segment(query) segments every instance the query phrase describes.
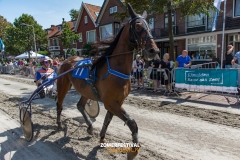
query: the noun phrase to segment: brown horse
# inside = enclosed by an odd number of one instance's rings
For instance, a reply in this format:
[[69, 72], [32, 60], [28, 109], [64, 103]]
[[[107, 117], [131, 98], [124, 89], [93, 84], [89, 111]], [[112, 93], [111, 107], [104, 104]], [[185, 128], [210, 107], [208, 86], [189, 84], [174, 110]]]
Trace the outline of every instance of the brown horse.
[[[131, 84], [129, 76], [132, 70], [133, 56], [133, 50], [136, 49], [145, 55], [144, 57], [152, 59], [159, 50], [156, 45], [151, 34], [151, 31], [148, 24], [145, 19], [148, 13], [144, 12], [142, 16], [135, 13], [130, 4], [128, 4], [128, 10], [131, 17], [131, 20], [122, 27], [115, 39], [111, 42], [110, 42], [108, 47], [99, 59], [93, 64], [92, 68], [96, 67], [96, 77], [100, 79], [95, 81], [92, 85], [86, 82], [85, 80], [72, 77], [72, 72], [69, 73], [58, 79], [57, 88], [58, 95], [57, 106], [57, 120], [58, 128], [61, 129], [61, 124], [60, 117], [64, 98], [72, 84], [77, 91], [82, 95], [76, 106], [83, 116], [88, 126], [87, 133], [92, 134], [93, 129], [92, 122], [85, 110], [85, 105], [89, 98], [90, 99], [103, 102], [104, 105], [107, 112], [100, 135], [100, 142], [105, 142], [105, 134], [108, 126], [112, 119], [113, 115], [118, 116], [128, 126], [132, 133], [133, 143], [138, 143], [138, 128], [136, 123], [127, 113], [122, 106], [124, 100], [128, 95], [131, 90]], [[71, 69], [77, 62], [83, 58], [75, 56], [67, 59], [62, 65], [59, 71], [60, 74]], [[109, 70], [114, 70], [123, 75], [122, 77], [117, 75]], [[133, 159], [132, 155], [128, 154], [128, 159]], [[137, 154], [135, 152], [134, 158]]]

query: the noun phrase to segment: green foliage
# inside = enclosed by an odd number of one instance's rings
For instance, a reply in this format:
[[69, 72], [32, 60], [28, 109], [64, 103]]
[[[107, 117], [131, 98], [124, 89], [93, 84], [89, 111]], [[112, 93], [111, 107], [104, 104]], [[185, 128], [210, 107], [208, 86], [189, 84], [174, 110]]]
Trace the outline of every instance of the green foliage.
[[[31, 15], [26, 14], [22, 14], [20, 17], [15, 19], [13, 25], [9, 27], [7, 27], [6, 31], [5, 44], [5, 48], [6, 52], [11, 54], [13, 55], [17, 55], [26, 51], [31, 51], [29, 50], [34, 49], [34, 40], [33, 27], [34, 29], [35, 36], [36, 42], [36, 44], [46, 44], [47, 41], [46, 36], [46, 32], [41, 28], [43, 27], [39, 25]], [[30, 25], [31, 25], [34, 27], [23, 25], [23, 23]], [[41, 46], [37, 46], [37, 48], [43, 47]]]
[[76, 51], [75, 50], [71, 48], [72, 49], [68, 49], [67, 51], [67, 55], [69, 55], [69, 54], [73, 56], [77, 55], [76, 54]]
[[4, 40], [6, 32], [6, 28], [11, 26], [12, 25], [8, 22], [7, 21], [4, 17], [0, 15], [0, 37], [3, 41]]
[[82, 50], [82, 55], [93, 56], [96, 54], [95, 48], [93, 43], [85, 43], [84, 45], [83, 43]]
[[62, 34], [60, 35], [60, 39], [62, 43], [62, 45], [66, 48], [72, 48], [72, 46], [73, 42], [78, 40], [79, 39], [79, 35], [74, 33], [71, 29], [69, 24], [68, 23], [64, 23], [63, 28]]
[[77, 19], [79, 13], [79, 10], [73, 9], [72, 8], [69, 12], [69, 14], [71, 18], [72, 21], [78, 20]]
[[39, 51], [38, 54], [44, 55], [48, 56], [49, 54], [50, 53], [46, 50], [42, 51]]
[[[181, 12], [181, 16], [182, 18], [187, 16], [188, 15], [199, 15], [202, 13], [208, 14], [210, 10], [214, 10], [216, 9], [213, 5], [214, 0], [173, 0], [175, 1], [169, 0], [141, 0], [141, 3], [139, 3], [139, 0], [125, 0], [125, 2], [123, 2], [124, 6], [125, 7], [127, 3], [130, 3], [134, 9], [136, 13], [143, 13], [143, 11], [147, 11], [149, 13], [153, 14], [153, 15], [165, 13], [169, 10], [173, 12], [177, 11], [175, 10], [180, 10]], [[115, 16], [122, 19], [128, 17], [128, 12], [126, 8], [125, 12], [121, 13], [116, 13]]]
[[[171, 18], [172, 13], [176, 12], [177, 10], [181, 12], [181, 18], [183, 18], [187, 16], [188, 15], [199, 15], [202, 13], [209, 14], [209, 12], [216, 9], [213, 4], [214, 0], [162, 0], [141, 0], [141, 4], [139, 0], [125, 0], [125, 2], [123, 2], [124, 6], [127, 6], [128, 3], [130, 3], [134, 9], [136, 13], [140, 14], [144, 12], [146, 9], [146, 11], [154, 16], [158, 14], [168, 13], [168, 28], [173, 28], [173, 26]], [[174, 46], [173, 47], [174, 41], [174, 37], [172, 29], [170, 30], [169, 31], [170, 53], [170, 58], [171, 58], [175, 59], [176, 57], [173, 50]], [[120, 18], [123, 21], [125, 18], [129, 16], [128, 13], [127, 9], [122, 13], [117, 13], [113, 16]]]

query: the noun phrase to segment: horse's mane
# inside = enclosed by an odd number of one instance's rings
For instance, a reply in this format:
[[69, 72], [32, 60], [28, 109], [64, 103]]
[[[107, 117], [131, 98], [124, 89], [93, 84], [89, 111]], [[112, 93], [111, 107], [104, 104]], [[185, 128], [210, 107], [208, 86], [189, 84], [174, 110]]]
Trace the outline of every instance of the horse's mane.
[[98, 45], [101, 46], [99, 45], [106, 46], [110, 46], [108, 47], [98, 49], [98, 54], [102, 54], [101, 55], [99, 58], [95, 57], [93, 61], [92, 69], [96, 67], [100, 68], [104, 63], [106, 59], [106, 56], [108, 56], [112, 54], [120, 38], [122, 32], [124, 28], [124, 25], [120, 30], [118, 34], [117, 35], [114, 40], [110, 41], [105, 41], [97, 43], [95, 47], [98, 47]]

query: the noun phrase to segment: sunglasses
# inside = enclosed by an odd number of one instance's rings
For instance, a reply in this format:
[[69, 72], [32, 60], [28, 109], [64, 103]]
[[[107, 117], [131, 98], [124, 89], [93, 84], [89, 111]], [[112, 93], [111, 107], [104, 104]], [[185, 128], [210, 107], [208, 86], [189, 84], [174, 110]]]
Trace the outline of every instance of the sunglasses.
[[44, 61], [45, 64], [49, 64], [49, 61]]

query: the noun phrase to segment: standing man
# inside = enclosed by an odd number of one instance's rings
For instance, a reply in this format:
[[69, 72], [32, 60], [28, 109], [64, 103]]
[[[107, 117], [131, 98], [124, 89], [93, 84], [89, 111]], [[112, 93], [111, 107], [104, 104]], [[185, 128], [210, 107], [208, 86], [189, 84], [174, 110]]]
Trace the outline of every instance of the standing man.
[[234, 56], [233, 52], [234, 46], [230, 45], [228, 45], [227, 48], [226, 59], [225, 64], [225, 68], [232, 68], [232, 61]]
[[240, 51], [238, 51], [235, 55], [232, 60], [232, 64], [234, 65], [236, 61], [237, 59], [238, 61], [238, 66], [240, 62]]
[[187, 50], [183, 50], [181, 55], [178, 56], [176, 61], [177, 63], [176, 62], [176, 67], [186, 68], [191, 66], [191, 59], [189, 55], [188, 57], [188, 51]]
[[[35, 79], [34, 81], [38, 87], [44, 83], [56, 77], [57, 75], [54, 70], [50, 68], [50, 66], [51, 62], [52, 62], [50, 58], [46, 56], [43, 56], [41, 57], [39, 62], [42, 67], [42, 68], [39, 69], [35, 74]], [[51, 83], [42, 90], [39, 94], [41, 98], [44, 98], [47, 91], [48, 90], [53, 91], [54, 89], [54, 82]], [[56, 84], [56, 81], [55, 82]]]

